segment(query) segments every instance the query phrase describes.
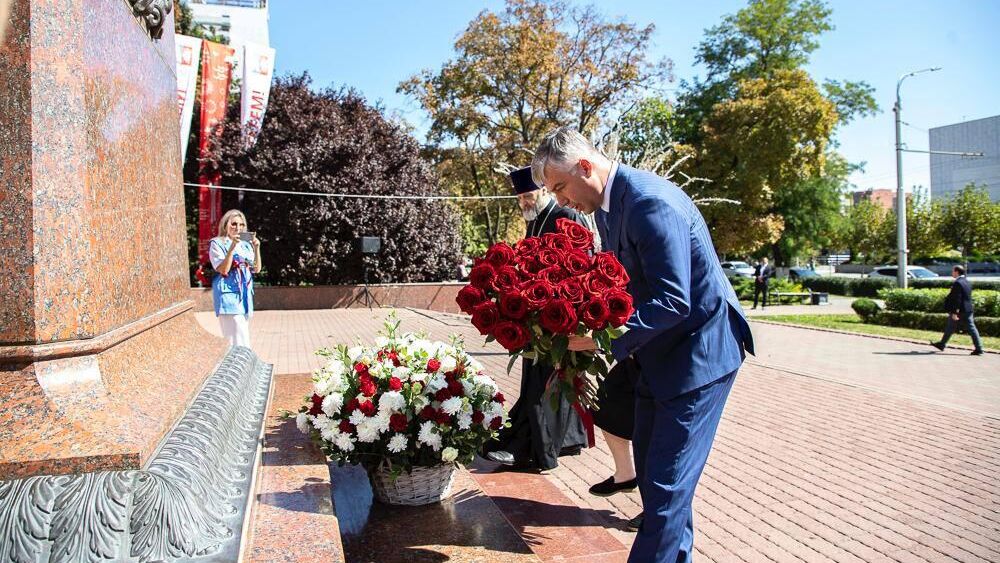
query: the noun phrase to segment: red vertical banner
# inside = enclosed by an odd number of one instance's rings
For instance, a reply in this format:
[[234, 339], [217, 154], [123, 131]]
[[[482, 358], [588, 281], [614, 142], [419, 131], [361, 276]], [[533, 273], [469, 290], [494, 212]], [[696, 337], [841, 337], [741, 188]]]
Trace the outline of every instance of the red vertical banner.
[[235, 50], [227, 45], [203, 40], [202, 57], [202, 85], [201, 96], [199, 156], [201, 164], [199, 174], [199, 237], [198, 248], [199, 260], [203, 263], [208, 260], [208, 246], [211, 239], [217, 232], [218, 223], [221, 218], [221, 191], [205, 187], [220, 185], [221, 176], [215, 167], [207, 164], [209, 158], [211, 145], [221, 137], [223, 123], [225, 116]]

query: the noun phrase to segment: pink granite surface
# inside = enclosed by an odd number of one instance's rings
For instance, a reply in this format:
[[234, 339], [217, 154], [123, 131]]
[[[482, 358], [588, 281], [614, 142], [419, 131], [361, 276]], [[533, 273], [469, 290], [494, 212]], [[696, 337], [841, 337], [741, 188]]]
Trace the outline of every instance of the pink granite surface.
[[[364, 286], [345, 285], [334, 286], [287, 287], [283, 286], [255, 286], [255, 310], [298, 310], [365, 307]], [[455, 282], [390, 284], [370, 285], [369, 290], [375, 307], [411, 308], [452, 313], [460, 312], [455, 300], [459, 290], [466, 284]], [[196, 311], [213, 311], [211, 289], [192, 288], [188, 296], [195, 301]]]

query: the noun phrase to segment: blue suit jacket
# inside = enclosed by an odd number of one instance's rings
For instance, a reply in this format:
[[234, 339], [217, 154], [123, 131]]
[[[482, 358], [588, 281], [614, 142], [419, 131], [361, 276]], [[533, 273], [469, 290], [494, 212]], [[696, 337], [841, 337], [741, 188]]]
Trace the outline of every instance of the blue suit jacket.
[[628, 291], [633, 298], [636, 311], [627, 322], [628, 332], [612, 342], [612, 352], [619, 362], [633, 354], [641, 367], [641, 378], [658, 399], [669, 399], [703, 386], [737, 370], [745, 357], [744, 349], [753, 354], [752, 335], [737, 298], [720, 265], [705, 221], [694, 203], [679, 187], [654, 174], [620, 165], [611, 188], [607, 233], [601, 233], [604, 249], [613, 251], [630, 275]]

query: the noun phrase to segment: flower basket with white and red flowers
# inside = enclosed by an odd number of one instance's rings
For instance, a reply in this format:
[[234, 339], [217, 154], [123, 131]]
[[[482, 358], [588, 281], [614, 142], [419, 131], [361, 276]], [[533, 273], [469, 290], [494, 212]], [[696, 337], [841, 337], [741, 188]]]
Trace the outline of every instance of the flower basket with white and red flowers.
[[505, 424], [504, 399], [495, 382], [483, 373], [483, 366], [464, 351], [459, 340], [449, 344], [425, 339], [415, 334], [399, 332], [399, 321], [392, 314], [374, 347], [339, 347], [316, 352], [329, 360], [313, 376], [314, 392], [295, 419], [299, 429], [312, 435], [329, 457], [341, 464], [360, 464], [368, 471], [376, 498], [391, 504], [424, 504], [440, 500], [449, 494], [455, 463], [470, 463], [486, 442], [496, 437], [499, 429]]
[[[583, 374], [606, 377], [611, 358], [611, 340], [623, 334], [622, 327], [633, 311], [633, 300], [626, 290], [629, 278], [624, 268], [611, 252], [593, 254], [593, 234], [582, 225], [567, 219], [558, 219], [557, 232], [523, 239], [513, 246], [503, 242], [491, 246], [469, 273], [470, 283], [459, 292], [456, 300], [462, 311], [472, 315], [472, 323], [489, 341], [496, 340], [511, 354], [508, 372], [518, 356], [556, 366], [556, 380], [573, 401], [593, 405], [595, 387]], [[588, 334], [594, 338], [598, 350], [590, 352], [567, 351], [570, 335], [584, 336]], [[559, 398], [553, 395], [555, 407]]]

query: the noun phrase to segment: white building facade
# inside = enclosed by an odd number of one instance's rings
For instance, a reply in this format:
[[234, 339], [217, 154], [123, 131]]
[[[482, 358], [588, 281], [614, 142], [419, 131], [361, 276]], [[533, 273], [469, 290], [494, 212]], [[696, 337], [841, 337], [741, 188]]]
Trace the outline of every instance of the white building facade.
[[213, 30], [218, 34], [227, 37], [231, 46], [241, 53], [243, 44], [251, 43], [269, 48], [269, 18], [267, 0], [186, 0], [192, 11], [194, 23]]
[[984, 153], [984, 157], [975, 158], [949, 155], [930, 154], [931, 197], [936, 199], [949, 197], [971, 183], [981, 186], [986, 185], [993, 202], [1000, 202], [1000, 115], [929, 129], [929, 143], [931, 151], [972, 152]]

